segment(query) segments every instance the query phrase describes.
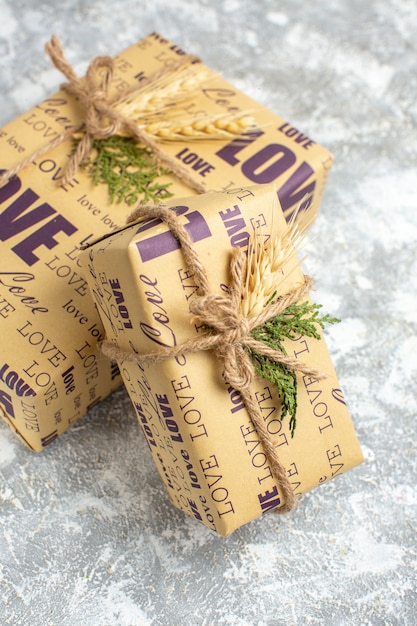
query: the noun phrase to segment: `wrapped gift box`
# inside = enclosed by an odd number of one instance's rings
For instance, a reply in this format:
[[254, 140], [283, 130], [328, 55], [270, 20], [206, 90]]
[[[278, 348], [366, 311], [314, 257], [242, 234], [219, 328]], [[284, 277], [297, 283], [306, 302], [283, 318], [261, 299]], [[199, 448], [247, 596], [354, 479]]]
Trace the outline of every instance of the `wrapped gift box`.
[[[223, 378], [221, 362], [208, 350], [175, 356], [156, 364], [139, 364], [122, 358], [119, 367], [156, 465], [173, 504], [222, 535], [227, 535], [239, 526], [280, 505], [282, 498], [256, 430], [238, 392]], [[196, 295], [196, 282], [173, 235], [161, 221], [156, 219], [133, 224], [99, 240], [82, 253], [81, 260], [108, 339], [124, 352], [143, 354], [178, 346], [202, 332], [191, 318], [189, 307]], [[265, 424], [297, 496], [362, 462], [362, 454], [324, 340], [297, 336], [285, 342], [287, 353], [329, 375], [323, 380], [298, 373], [298, 425], [292, 439], [287, 418], [281, 419], [280, 401], [276, 388], [264, 378], [256, 379], [253, 389]], [[240, 246], [246, 246], [251, 232], [260, 227], [265, 238], [272, 231], [279, 234], [287, 226], [276, 206], [276, 189], [267, 185], [250, 188], [244, 198], [238, 199], [239, 192], [219, 192], [168, 202], [189, 230], [200, 261], [206, 269], [212, 292], [221, 293], [229, 283], [229, 264], [233, 238], [240, 231]], [[298, 264], [293, 261], [285, 283], [290, 289], [304, 279]], [[193, 231], [189, 224], [198, 224], [199, 228]]]
[[[127, 197], [120, 202], [111, 202], [107, 185], [94, 185], [89, 173], [81, 168], [68, 183], [62, 184], [64, 171], [73, 147], [71, 138], [38, 157], [0, 189], [0, 321], [2, 336], [0, 352], [0, 415], [32, 450], [39, 452], [121, 382], [117, 369], [104, 359], [98, 358], [96, 347], [103, 335], [103, 327], [89, 293], [78, 259], [79, 248], [94, 237], [113, 232], [123, 225], [130, 210]], [[236, 111], [249, 111], [256, 121], [256, 128], [233, 140], [198, 141], [186, 140], [160, 144], [161, 150], [182, 165], [194, 181], [203, 183], [207, 189], [226, 190], [240, 189], [235, 198], [244, 200], [248, 184], [276, 182], [280, 203], [286, 213], [291, 213], [307, 194], [318, 206], [332, 160], [330, 153], [285, 121], [241, 93], [221, 77], [205, 68], [210, 79], [199, 87], [191, 102], [184, 103], [184, 116], [193, 119]], [[10, 169], [83, 120], [83, 112], [77, 100], [65, 91], [60, 91], [0, 130], [0, 169]], [[134, 86], [175, 62], [184, 52], [157, 34], [152, 34], [118, 56], [115, 61], [115, 72], [110, 89], [114, 96]], [[164, 175], [157, 181], [176, 197], [193, 194], [193, 190], [171, 175]]]

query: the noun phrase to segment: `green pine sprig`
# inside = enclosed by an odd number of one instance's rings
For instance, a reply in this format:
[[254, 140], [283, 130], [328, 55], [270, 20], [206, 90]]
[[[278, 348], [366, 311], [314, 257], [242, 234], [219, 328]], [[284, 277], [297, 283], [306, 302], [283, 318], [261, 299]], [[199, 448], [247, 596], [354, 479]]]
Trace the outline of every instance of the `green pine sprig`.
[[[281, 412], [281, 419], [288, 415], [290, 417], [289, 426], [292, 438], [296, 425], [297, 403], [297, 380], [295, 372], [291, 371], [282, 364], [277, 363], [268, 357], [257, 352], [251, 350], [251, 358], [256, 372], [263, 378], [268, 380], [277, 387], [277, 396], [282, 399]], [[285, 349], [281, 350], [285, 355]], [[278, 349], [275, 345], [274, 349]]]
[[158, 202], [174, 195], [168, 190], [169, 184], [158, 184], [157, 177], [171, 173], [156, 163], [152, 155], [152, 151], [146, 147], [138, 145], [133, 138], [114, 135], [102, 140], [95, 140], [92, 144], [92, 152], [89, 158], [81, 165], [92, 178], [95, 185], [102, 184], [107, 184], [111, 203], [120, 203], [124, 201], [130, 206], [139, 203]]
[[[319, 327], [323, 329], [326, 324], [333, 324], [341, 321], [328, 315], [319, 316], [320, 305], [307, 302], [292, 304], [279, 314], [250, 332], [255, 339], [280, 352], [286, 356], [287, 353], [283, 344], [284, 339], [292, 339], [299, 335], [320, 339]], [[257, 373], [272, 383], [277, 387], [278, 395], [282, 400], [281, 420], [288, 415], [290, 416], [289, 427], [292, 438], [296, 427], [297, 403], [297, 380], [296, 373], [290, 370], [282, 364], [274, 361], [268, 357], [259, 353], [254, 350], [250, 350], [250, 355]]]

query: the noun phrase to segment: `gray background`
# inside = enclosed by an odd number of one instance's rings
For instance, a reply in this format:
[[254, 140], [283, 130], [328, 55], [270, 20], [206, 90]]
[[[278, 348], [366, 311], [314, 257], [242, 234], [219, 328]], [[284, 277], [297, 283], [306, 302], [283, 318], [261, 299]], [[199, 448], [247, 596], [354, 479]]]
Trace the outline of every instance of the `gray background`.
[[253, 0], [46, 1], [0, 0], [1, 124], [55, 91], [61, 79], [47, 59], [42, 46], [56, 32], [77, 72], [85, 72], [88, 60], [98, 54], [115, 54], [154, 29], [194, 53], [226, 78], [334, 152], [336, 158], [304, 269], [316, 278], [316, 299], [344, 322], [327, 332], [328, 342], [367, 460], [362, 466], [305, 496], [294, 513], [284, 517], [267, 515], [223, 540], [171, 507], [155, 470], [126, 393], [121, 388], [39, 456], [26, 451], [4, 425], [0, 424], [0, 602], [1, 624], [37, 626], [172, 625], [290, 626], [297, 625], [416, 625], [416, 472], [415, 443], [417, 351], [417, 129], [417, 49], [417, 6], [414, 0], [349, 1]]

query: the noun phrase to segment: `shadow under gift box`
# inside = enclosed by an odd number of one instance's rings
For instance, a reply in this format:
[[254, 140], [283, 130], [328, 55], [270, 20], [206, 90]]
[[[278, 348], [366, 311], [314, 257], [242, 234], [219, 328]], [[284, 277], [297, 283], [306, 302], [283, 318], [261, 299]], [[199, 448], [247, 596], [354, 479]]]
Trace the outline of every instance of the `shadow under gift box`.
[[[126, 361], [119, 363], [121, 373], [157, 467], [173, 504], [222, 535], [228, 534], [241, 525], [282, 504], [278, 487], [255, 429], [238, 393], [222, 378], [222, 366], [212, 351], [202, 351], [167, 359], [159, 364], [143, 365]], [[189, 305], [196, 293], [196, 285], [176, 240], [160, 219], [134, 224], [98, 241], [82, 253], [81, 261], [108, 338], [124, 351], [146, 353], [180, 345], [200, 332], [190, 320]], [[253, 387], [265, 423], [297, 496], [359, 464], [363, 458], [324, 340], [300, 337], [285, 343], [288, 354], [327, 374], [329, 378], [319, 381], [298, 373], [298, 424], [293, 439], [288, 430], [288, 417], [281, 420], [280, 404], [275, 387], [265, 379], [257, 378]], [[231, 224], [240, 225], [241, 246], [247, 243], [254, 226], [260, 226], [263, 234], [282, 232], [286, 222], [277, 208], [276, 191], [272, 186], [252, 187], [241, 201], [232, 193], [212, 193], [165, 203], [174, 209], [190, 231], [199, 258], [207, 272], [211, 291], [219, 294], [230, 279], [228, 275], [231, 252]], [[285, 290], [289, 291], [304, 280], [294, 254], [291, 262], [296, 265], [286, 277]]]
[[[33, 451], [40, 451], [121, 383], [117, 368], [111, 368], [108, 361], [98, 358], [96, 346], [103, 334], [103, 328], [87, 289], [78, 260], [78, 252], [81, 245], [92, 238], [112, 232], [124, 224], [131, 209], [126, 202], [111, 205], [107, 185], [95, 186], [87, 173], [80, 169], [69, 185], [60, 184], [73, 143], [69, 140], [38, 158], [0, 189], [0, 327], [2, 338], [0, 349], [0, 416]], [[281, 205], [289, 214], [309, 192], [318, 207], [332, 160], [330, 153], [286, 122], [240, 92], [218, 75], [206, 68], [210, 82], [202, 84], [191, 103], [184, 103], [184, 116], [199, 116], [203, 111], [217, 116], [230, 110], [249, 111], [260, 129], [234, 140], [208, 141], [187, 141], [161, 144], [162, 151], [186, 167], [194, 181], [204, 182], [208, 189], [230, 189], [242, 186], [242, 196], [248, 184], [276, 182]], [[0, 129], [0, 169], [11, 168], [83, 119], [83, 114], [74, 98], [62, 90]], [[116, 57], [111, 96], [170, 65], [184, 53], [179, 48], [156, 34], [152, 34]], [[195, 193], [172, 176], [166, 175], [157, 180], [161, 185], [169, 184], [175, 198]]]

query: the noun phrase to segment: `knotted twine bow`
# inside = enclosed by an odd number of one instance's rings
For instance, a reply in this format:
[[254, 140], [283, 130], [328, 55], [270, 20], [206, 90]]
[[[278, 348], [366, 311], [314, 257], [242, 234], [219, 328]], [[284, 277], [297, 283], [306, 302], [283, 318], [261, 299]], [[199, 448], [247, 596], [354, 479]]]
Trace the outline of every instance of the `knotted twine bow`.
[[246, 267], [246, 257], [241, 248], [233, 248], [230, 266], [231, 279], [228, 294], [223, 295], [210, 293], [206, 271], [199, 258], [189, 234], [173, 211], [163, 206], [142, 206], [133, 211], [127, 221], [132, 222], [140, 218], [159, 218], [166, 224], [180, 244], [185, 261], [198, 286], [197, 297], [190, 303], [190, 311], [193, 317], [192, 321], [203, 325], [208, 330], [182, 344], [152, 353], [142, 354], [122, 350], [110, 341], [103, 341], [101, 350], [113, 360], [120, 362], [128, 361], [140, 364], [154, 364], [179, 355], [204, 350], [213, 350], [224, 367], [224, 378], [235, 390], [239, 392], [260, 439], [272, 471], [284, 498], [284, 504], [275, 511], [279, 513], [286, 513], [295, 506], [295, 497], [285, 469], [280, 460], [271, 437], [267, 429], [255, 396], [250, 388], [255, 377], [255, 369], [247, 350], [254, 350], [285, 366], [290, 369], [318, 379], [324, 378], [322, 373], [301, 363], [295, 358], [283, 354], [258, 341], [251, 336], [251, 331], [284, 311], [288, 307], [303, 298], [307, 293], [313, 281], [306, 276], [302, 285], [286, 294], [278, 302], [265, 306], [261, 313], [253, 317], [247, 318], [240, 313], [240, 305]]
[[57, 38], [53, 36], [50, 43], [45, 44], [46, 50], [55, 66], [70, 81], [60, 86], [63, 90], [77, 99], [84, 109], [85, 113], [83, 121], [69, 128], [46, 145], [22, 161], [14, 168], [7, 170], [0, 178], [0, 186], [9, 180], [34, 161], [78, 133], [84, 130], [84, 134], [74, 153], [70, 157], [61, 184], [65, 185], [74, 177], [79, 166], [83, 163], [90, 153], [94, 139], [104, 139], [117, 134], [123, 134], [134, 138], [152, 150], [155, 160], [167, 164], [174, 175], [200, 194], [206, 191], [205, 186], [194, 180], [185, 168], [172, 158], [164, 153], [156, 142], [134, 122], [115, 109], [115, 105], [132, 93], [140, 91], [150, 84], [157, 82], [164, 76], [172, 74], [184, 65], [199, 62], [198, 56], [184, 55], [171, 65], [157, 72], [115, 97], [110, 97], [109, 93], [114, 71], [114, 60], [107, 56], [96, 57], [89, 65], [84, 81], [80, 80], [64, 57], [63, 50]]

